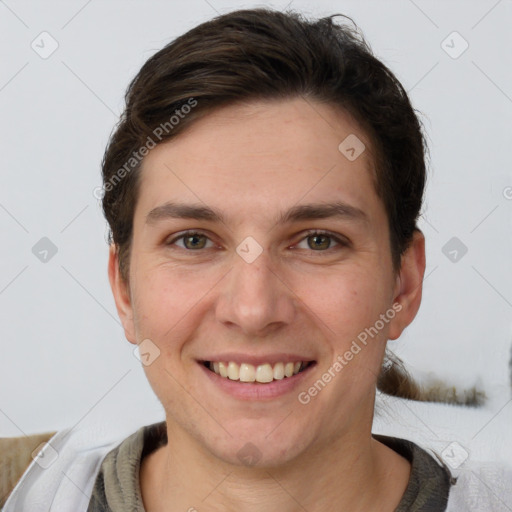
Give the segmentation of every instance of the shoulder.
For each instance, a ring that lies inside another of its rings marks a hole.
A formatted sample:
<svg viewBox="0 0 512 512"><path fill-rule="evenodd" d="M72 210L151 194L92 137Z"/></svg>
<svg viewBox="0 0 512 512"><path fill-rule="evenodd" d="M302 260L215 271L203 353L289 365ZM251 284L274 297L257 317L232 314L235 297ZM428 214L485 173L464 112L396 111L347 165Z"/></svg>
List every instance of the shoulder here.
<svg viewBox="0 0 512 512"><path fill-rule="evenodd" d="M10 494L27 469L34 457L40 450L43 444L50 440L56 432L48 432L19 437L0 438L0 507L2 507Z"/></svg>
<svg viewBox="0 0 512 512"><path fill-rule="evenodd" d="M93 423L87 426L66 428L55 433L40 434L22 439L3 439L4 449L0 448L2 464L6 467L7 471L0 470L1 475L10 474L10 478L5 478L3 493L1 497L4 503L2 510L6 512L16 512L20 510L29 510L33 512L46 512L50 504L57 510L80 510L89 503L88 497L104 456L124 440L124 429L109 428L102 424Z"/></svg>
<svg viewBox="0 0 512 512"><path fill-rule="evenodd" d="M456 481L450 490L447 512L476 512L487 510L495 512L510 511L510 504L512 504L512 466L491 462L472 462L464 465L456 474Z"/></svg>

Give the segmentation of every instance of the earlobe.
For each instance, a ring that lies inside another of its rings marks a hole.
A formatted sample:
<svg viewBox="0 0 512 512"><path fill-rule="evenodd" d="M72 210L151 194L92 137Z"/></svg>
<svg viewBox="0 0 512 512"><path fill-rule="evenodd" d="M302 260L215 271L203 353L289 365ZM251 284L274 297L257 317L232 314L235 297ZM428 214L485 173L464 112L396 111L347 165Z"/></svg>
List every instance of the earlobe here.
<svg viewBox="0 0 512 512"><path fill-rule="evenodd" d="M109 250L108 273L110 285L114 298L118 314L124 329L127 340L133 344L137 344L135 333L133 317L133 311L131 299L129 291L129 286L122 278L119 268L118 250L115 244L111 244Z"/></svg>
<svg viewBox="0 0 512 512"><path fill-rule="evenodd" d="M413 233L413 238L408 248L402 256L400 272L397 278L396 291L393 303L400 304L401 309L390 324L388 336L393 340L398 338L406 327L413 321L419 309L421 302L423 281L426 263L425 258L425 239L423 234L418 228Z"/></svg>

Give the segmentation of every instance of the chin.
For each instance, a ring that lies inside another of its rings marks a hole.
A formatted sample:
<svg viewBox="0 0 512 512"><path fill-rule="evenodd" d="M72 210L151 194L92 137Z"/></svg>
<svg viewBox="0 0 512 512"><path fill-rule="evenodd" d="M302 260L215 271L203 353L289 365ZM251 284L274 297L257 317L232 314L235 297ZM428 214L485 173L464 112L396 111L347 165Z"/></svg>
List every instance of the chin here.
<svg viewBox="0 0 512 512"><path fill-rule="evenodd" d="M246 432L245 435L235 438L226 438L223 444L216 443L215 446L210 446L210 450L214 456L229 464L242 467L250 467L263 469L268 468L273 468L285 465L293 460L300 455L305 450L308 443L303 438L304 434L295 436L288 429L279 436L270 436L260 431L251 435Z"/></svg>

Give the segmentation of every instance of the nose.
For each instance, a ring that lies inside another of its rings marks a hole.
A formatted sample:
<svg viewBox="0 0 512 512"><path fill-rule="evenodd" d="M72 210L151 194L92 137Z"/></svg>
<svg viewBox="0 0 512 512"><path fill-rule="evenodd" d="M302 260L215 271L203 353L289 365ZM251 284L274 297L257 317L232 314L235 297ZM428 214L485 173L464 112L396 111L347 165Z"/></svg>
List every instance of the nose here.
<svg viewBox="0 0 512 512"><path fill-rule="evenodd" d="M276 330L292 323L296 312L296 297L287 284L277 265L273 264L268 252L264 250L253 262L249 263L235 253L232 269L222 282L222 289L217 301L216 310L217 320L247 336L265 336Z"/></svg>

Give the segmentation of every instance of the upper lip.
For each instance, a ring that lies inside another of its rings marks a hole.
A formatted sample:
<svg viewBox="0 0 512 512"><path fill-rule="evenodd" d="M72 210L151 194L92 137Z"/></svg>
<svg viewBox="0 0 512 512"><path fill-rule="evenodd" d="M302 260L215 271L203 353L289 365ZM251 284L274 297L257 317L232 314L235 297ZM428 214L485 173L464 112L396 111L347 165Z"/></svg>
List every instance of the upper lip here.
<svg viewBox="0 0 512 512"><path fill-rule="evenodd" d="M309 356L305 356L292 353L277 353L265 355L256 355L233 353L222 353L205 357L200 360L202 362L234 362L240 365L243 363L251 364L256 366L268 363L272 365L279 362L287 363L288 362L311 362L315 360Z"/></svg>

